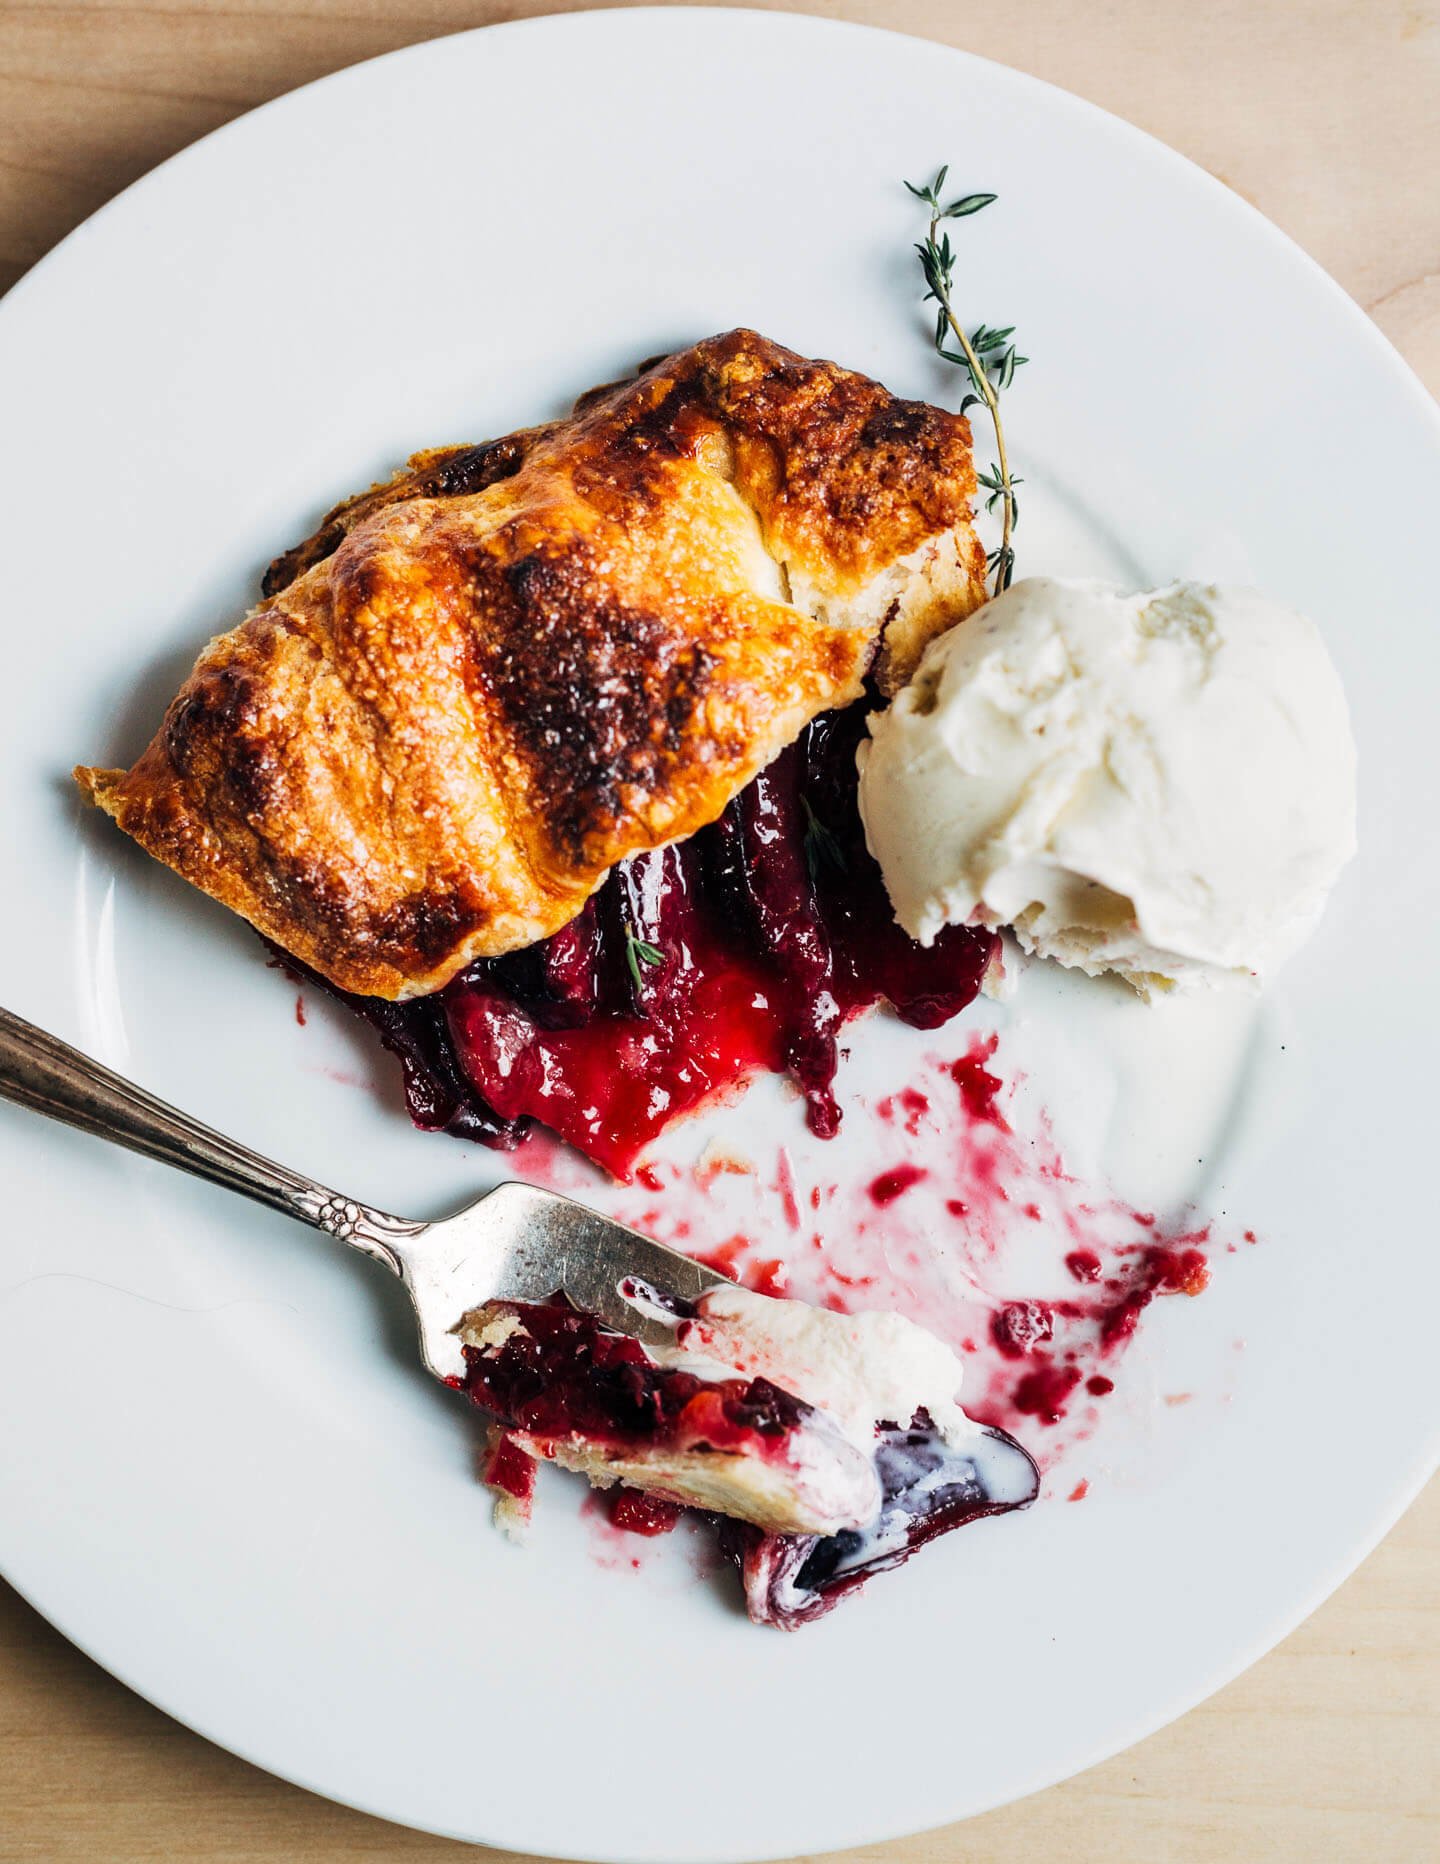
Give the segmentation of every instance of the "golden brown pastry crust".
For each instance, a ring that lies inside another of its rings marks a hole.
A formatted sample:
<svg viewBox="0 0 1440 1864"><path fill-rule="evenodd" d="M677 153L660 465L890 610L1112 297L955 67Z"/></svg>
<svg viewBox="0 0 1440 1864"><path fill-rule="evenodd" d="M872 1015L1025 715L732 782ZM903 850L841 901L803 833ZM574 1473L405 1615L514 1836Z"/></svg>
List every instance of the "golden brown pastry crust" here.
<svg viewBox="0 0 1440 1864"><path fill-rule="evenodd" d="M694 833L820 711L856 699L869 666L890 691L909 675L925 643L983 599L984 558L968 522L975 483L965 419L891 394L866 378L737 330L660 361L635 381L591 393L571 418L487 444L418 454L404 474L335 509L312 538L271 565L264 606L207 648L146 752L129 772L79 768L81 787L146 849L345 990L394 999L436 990L472 959L526 946L566 924L619 858Z"/></svg>

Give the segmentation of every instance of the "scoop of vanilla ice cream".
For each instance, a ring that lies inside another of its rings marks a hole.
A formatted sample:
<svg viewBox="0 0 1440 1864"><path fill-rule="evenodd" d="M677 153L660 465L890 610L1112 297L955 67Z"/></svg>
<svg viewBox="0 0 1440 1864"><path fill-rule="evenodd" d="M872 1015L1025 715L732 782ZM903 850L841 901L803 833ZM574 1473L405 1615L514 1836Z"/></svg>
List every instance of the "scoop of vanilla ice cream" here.
<svg viewBox="0 0 1440 1864"><path fill-rule="evenodd" d="M1118 971L1144 993L1228 975L1264 979L1304 941L1355 844L1355 755L1341 683L1313 622L1249 590L1182 583L1134 596L1095 581L1023 580L931 645L910 684L870 724L871 742L860 749L860 813L900 924L924 945L950 922L1013 927L1024 949L1088 972Z"/></svg>

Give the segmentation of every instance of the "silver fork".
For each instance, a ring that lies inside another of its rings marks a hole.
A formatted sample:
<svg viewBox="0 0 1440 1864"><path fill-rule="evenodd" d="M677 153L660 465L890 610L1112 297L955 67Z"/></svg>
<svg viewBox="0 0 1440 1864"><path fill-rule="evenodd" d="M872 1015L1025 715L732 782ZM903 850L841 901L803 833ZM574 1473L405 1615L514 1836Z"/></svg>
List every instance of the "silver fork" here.
<svg viewBox="0 0 1440 1864"><path fill-rule="evenodd" d="M8 1011L0 1010L0 1097L223 1186L308 1223L386 1266L410 1293L419 1326L421 1356L430 1371L443 1380L464 1374L463 1351L455 1330L466 1314L491 1299L542 1302L561 1291L579 1308L650 1345L674 1340L674 1313L727 1279L690 1258L556 1193L516 1181L504 1183L452 1217L429 1222L396 1217L334 1192L216 1132Z"/></svg>

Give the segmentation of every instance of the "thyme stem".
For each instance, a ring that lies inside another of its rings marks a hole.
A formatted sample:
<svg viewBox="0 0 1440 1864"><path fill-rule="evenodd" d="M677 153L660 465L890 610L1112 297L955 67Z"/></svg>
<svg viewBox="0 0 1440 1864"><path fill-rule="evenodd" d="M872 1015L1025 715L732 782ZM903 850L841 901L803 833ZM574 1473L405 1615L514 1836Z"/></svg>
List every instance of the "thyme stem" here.
<svg viewBox="0 0 1440 1864"><path fill-rule="evenodd" d="M942 221L971 216L996 200L993 193L975 193L942 204L941 193L949 169L944 167L927 187L905 182L908 191L927 206L930 215L927 238L916 247L927 286L926 300L933 299L938 307L935 337L936 352L945 360L966 369L975 392L962 398L960 413L982 401L991 419L999 461L989 472L977 473L978 482L990 492L987 511L1001 503L1001 543L989 556L987 567L995 570L995 594L1011 586L1015 561L1013 535L1018 523L1018 503L1015 487L1023 482L1011 472L998 396L1012 382L1015 370L1027 360L1016 353L1013 328L994 329L981 325L967 334L955 313L952 292L955 255L948 235L940 232ZM945 347L947 331L958 342L959 350Z"/></svg>
<svg viewBox="0 0 1440 1864"><path fill-rule="evenodd" d="M943 294L936 294L949 328L960 344L977 390L989 411L996 442L1000 479L1002 483L1002 532L996 581L998 593L1009 586L1014 566L1014 555L1011 541L1016 507L998 395L969 338L956 318L950 298L947 280L943 282ZM941 216L938 203L932 210L929 228L929 241L934 246Z"/></svg>

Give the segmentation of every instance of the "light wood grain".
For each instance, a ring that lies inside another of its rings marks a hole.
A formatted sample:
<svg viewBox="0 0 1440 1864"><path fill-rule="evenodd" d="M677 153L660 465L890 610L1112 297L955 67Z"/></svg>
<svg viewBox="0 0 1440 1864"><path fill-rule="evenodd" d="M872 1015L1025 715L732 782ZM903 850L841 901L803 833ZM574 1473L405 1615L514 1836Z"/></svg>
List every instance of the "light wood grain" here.
<svg viewBox="0 0 1440 1864"><path fill-rule="evenodd" d="M1440 383L1440 6L1381 0L849 0L808 10L881 24L966 47L1061 84L1140 124L1211 170L1290 232L1370 311L1435 392ZM860 1864L1251 1864L1429 1864L1440 1856L1440 1483L1433 1486L1359 1572L1307 1624L1245 1676L1168 1730L1074 1781L963 1826L848 1854ZM166 0L159 5L0 3L0 291L87 214L162 159L252 105L354 61L452 30L564 7L451 0ZM461 1858L470 1848L394 1828L282 1784L183 1729L112 1681L0 1585L0 1864L381 1864ZM1343 380L1315 387L1343 406Z"/></svg>

